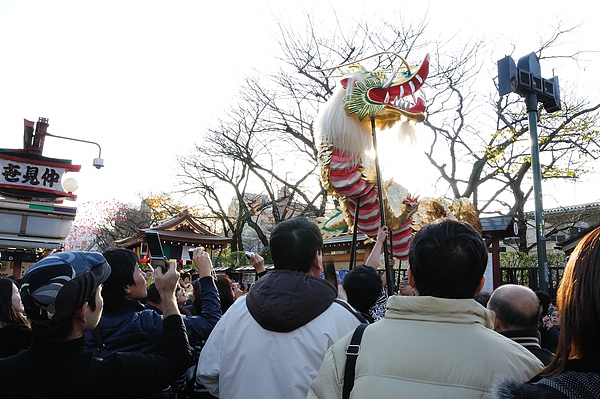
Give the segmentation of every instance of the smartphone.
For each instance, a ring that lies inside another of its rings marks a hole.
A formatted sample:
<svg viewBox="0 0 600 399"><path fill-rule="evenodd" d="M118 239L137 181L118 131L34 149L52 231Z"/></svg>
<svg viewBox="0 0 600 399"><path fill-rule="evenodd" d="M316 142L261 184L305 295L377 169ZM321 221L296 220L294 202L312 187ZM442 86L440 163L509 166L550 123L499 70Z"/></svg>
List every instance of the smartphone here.
<svg viewBox="0 0 600 399"><path fill-rule="evenodd" d="M254 253L250 251L245 251L245 254L248 259L252 258L251 257Z"/></svg>
<svg viewBox="0 0 600 399"><path fill-rule="evenodd" d="M152 266L156 269L156 267L161 267L164 272L168 271L169 263L165 257L163 252L162 245L160 239L159 233L155 231L149 230L145 234L147 242L151 255L150 261Z"/></svg>
<svg viewBox="0 0 600 399"><path fill-rule="evenodd" d="M190 249L189 248L188 253L190 260L194 261L193 260L193 255L194 249Z"/></svg>
<svg viewBox="0 0 600 399"><path fill-rule="evenodd" d="M336 273L335 267L333 262L331 261L326 261L324 265L324 273L325 279L331 283L334 287L337 287L338 276Z"/></svg>

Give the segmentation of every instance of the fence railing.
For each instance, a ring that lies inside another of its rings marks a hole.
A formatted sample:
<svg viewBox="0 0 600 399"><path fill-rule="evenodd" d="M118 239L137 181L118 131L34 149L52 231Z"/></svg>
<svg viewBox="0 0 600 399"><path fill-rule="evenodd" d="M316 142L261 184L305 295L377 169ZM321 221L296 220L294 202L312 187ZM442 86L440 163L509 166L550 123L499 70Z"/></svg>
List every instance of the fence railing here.
<svg viewBox="0 0 600 399"><path fill-rule="evenodd" d="M539 290L539 282L538 267L524 267L522 268L501 268L501 278L502 284L515 284L527 286L535 291ZM556 291L563 275L564 266L548 266L548 293L552 299L556 297Z"/></svg>

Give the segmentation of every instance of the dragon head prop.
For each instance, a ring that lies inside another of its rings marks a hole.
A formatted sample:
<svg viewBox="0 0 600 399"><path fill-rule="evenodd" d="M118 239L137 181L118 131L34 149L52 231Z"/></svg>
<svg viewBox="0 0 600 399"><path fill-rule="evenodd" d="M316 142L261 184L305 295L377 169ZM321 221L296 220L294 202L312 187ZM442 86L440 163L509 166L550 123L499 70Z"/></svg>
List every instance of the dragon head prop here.
<svg viewBox="0 0 600 399"><path fill-rule="evenodd" d="M317 137L320 143L332 143L335 148L358 157L372 147L371 128L371 120L377 129L391 128L396 122L401 121L399 137L414 140L414 133L408 121L421 122L425 120L426 103L424 95L421 90L429 73L430 59L428 54L418 67L411 66L400 56L395 53L385 52L329 69L336 69L343 75L332 95L319 112L317 119L316 126L319 133ZM390 54L402 60L402 64L392 68L370 71L365 69L360 62L377 56Z"/></svg>
<svg viewBox="0 0 600 399"><path fill-rule="evenodd" d="M341 71L345 77L341 79L340 84L346 91L344 106L348 114L354 116L361 122L366 118L375 118L376 126L381 129L388 128L404 117L415 122L422 122L425 118L426 103L424 95L420 90L428 76L430 55L426 55L422 63L416 68L410 66L402 57L395 53L389 53L402 60L404 65L389 69L374 71L368 71L358 63L362 60L346 65L346 69Z"/></svg>

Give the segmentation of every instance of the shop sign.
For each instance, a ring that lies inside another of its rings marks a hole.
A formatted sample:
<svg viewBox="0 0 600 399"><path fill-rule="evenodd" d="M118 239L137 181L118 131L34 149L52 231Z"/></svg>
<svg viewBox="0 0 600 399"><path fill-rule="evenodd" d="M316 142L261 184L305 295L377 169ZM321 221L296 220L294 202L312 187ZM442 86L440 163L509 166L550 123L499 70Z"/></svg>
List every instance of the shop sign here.
<svg viewBox="0 0 600 399"><path fill-rule="evenodd" d="M66 192L61 183L63 176L66 172L78 172L82 166L64 163L39 160L34 160L0 153L0 188L34 192L66 197L76 198L76 195Z"/></svg>

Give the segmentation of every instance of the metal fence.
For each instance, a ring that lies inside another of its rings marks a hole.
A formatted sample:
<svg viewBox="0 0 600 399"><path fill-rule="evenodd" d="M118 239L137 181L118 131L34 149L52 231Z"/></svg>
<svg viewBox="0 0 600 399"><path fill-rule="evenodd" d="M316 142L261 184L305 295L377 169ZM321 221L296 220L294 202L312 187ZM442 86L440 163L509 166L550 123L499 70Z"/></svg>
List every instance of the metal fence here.
<svg viewBox="0 0 600 399"><path fill-rule="evenodd" d="M501 278L502 284L515 284L527 286L535 291L539 290L539 275L537 267L526 267L520 268L501 268ZM548 266L548 293L551 298L555 298L558 287L563 275L564 266Z"/></svg>

